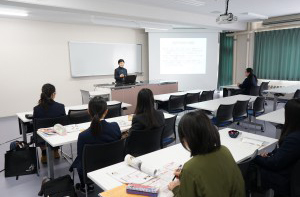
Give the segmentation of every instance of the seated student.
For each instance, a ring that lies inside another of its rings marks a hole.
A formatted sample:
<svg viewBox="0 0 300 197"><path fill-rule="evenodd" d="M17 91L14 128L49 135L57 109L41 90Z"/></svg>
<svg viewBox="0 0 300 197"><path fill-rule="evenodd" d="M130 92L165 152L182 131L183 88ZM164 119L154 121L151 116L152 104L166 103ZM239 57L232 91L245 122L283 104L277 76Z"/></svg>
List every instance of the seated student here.
<svg viewBox="0 0 300 197"><path fill-rule="evenodd" d="M33 112L33 118L36 119L54 118L64 116L66 115L65 108L63 104L54 101L56 95L56 91L55 86L52 85L47 83L42 86L42 91L38 105L34 107ZM42 152L41 162L45 164L46 163L47 163L46 151L46 147L45 146L41 146ZM54 156L57 160L60 156L58 152L58 148L54 148Z"/></svg>
<svg viewBox="0 0 300 197"><path fill-rule="evenodd" d="M129 132L133 130L141 130L158 128L164 126L165 122L163 111L155 110L154 105L154 97L152 91L149 89L145 88L141 90L140 90L138 94L137 101L137 105L135 110L135 114L133 117L132 122L132 126Z"/></svg>
<svg viewBox="0 0 300 197"><path fill-rule="evenodd" d="M270 153L264 153L256 157L254 161L259 167L261 175L261 185L263 189L273 189L276 195L289 195L290 191L290 183L291 171L294 165L300 158L300 123L299 119L300 115L300 99L289 100L285 106L285 122L283 126L282 133L279 142L279 147Z"/></svg>
<svg viewBox="0 0 300 197"><path fill-rule="evenodd" d="M174 173L177 179L169 184L169 189L173 191L175 197L244 197L245 195L244 181L239 168L237 165L230 152L226 147L221 145L219 133L218 132L204 112L200 111L196 111L184 115L180 121L178 128L179 136L181 142L185 149L191 152L192 158L185 163L181 171L177 171Z"/></svg>
<svg viewBox="0 0 300 197"><path fill-rule="evenodd" d="M232 93L234 94L241 94L250 95L250 91L252 87L257 86L258 81L256 76L253 73L253 69L251 68L247 68L245 71L245 75L246 77L242 84L239 84L238 82L238 88L239 86L240 90L236 90L236 91Z"/></svg>
<svg viewBox="0 0 300 197"><path fill-rule="evenodd" d="M92 98L89 102L88 107L88 111L92 118L91 124L89 128L83 132L79 134L77 144L77 156L75 160L71 166L70 171L74 169L72 168L77 168L78 173L80 181L80 183L76 184L76 189L80 190L81 192L85 193L85 185L83 180L82 161L82 157L84 145L89 144L101 144L110 143L121 139L121 132L118 124L114 122L108 123L104 119L108 111L107 104L105 100L99 96L97 96ZM89 184L88 189L89 192L93 190L93 186Z"/></svg>

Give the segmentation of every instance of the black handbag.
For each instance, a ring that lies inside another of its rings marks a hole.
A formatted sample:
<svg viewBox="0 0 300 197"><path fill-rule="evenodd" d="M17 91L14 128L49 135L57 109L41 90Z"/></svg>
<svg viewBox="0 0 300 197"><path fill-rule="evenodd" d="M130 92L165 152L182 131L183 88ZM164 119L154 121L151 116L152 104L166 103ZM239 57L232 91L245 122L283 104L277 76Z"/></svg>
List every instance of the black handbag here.
<svg viewBox="0 0 300 197"><path fill-rule="evenodd" d="M5 177L12 177L16 176L16 179L18 179L18 176L25 175L33 174L37 173L37 164L36 147L26 147L24 148L19 148L15 150L11 150L6 152L5 157Z"/></svg>

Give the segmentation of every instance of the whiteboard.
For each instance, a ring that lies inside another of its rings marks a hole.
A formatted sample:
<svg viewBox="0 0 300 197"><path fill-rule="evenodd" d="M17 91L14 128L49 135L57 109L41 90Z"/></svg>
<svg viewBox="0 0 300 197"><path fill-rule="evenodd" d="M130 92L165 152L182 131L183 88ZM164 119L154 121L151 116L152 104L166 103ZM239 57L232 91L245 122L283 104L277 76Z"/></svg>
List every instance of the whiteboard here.
<svg viewBox="0 0 300 197"><path fill-rule="evenodd" d="M97 43L71 42L69 42L69 50L71 70L71 76L74 77L95 76L100 75L114 75L114 69L118 67L118 59L124 59L125 63L125 67L129 73L142 73L142 44L119 44Z"/></svg>

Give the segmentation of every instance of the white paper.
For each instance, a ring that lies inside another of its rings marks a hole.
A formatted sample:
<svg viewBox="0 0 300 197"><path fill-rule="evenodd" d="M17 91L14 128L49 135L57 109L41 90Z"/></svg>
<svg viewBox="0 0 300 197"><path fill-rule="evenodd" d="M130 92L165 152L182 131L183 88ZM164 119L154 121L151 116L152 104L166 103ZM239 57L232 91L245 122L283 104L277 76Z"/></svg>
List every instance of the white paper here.
<svg viewBox="0 0 300 197"><path fill-rule="evenodd" d="M254 145L258 146L262 146L264 142L264 141L259 140L250 138L243 137L245 138L242 138L242 142L245 143L253 144Z"/></svg>

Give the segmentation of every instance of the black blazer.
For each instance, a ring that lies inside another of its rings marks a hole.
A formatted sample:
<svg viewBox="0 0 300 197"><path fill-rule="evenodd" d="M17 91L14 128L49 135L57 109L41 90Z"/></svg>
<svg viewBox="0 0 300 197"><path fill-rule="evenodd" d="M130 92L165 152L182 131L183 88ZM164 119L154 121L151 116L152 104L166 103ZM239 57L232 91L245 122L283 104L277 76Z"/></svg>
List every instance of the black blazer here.
<svg viewBox="0 0 300 197"><path fill-rule="evenodd" d="M165 120L163 112L158 110L155 110L155 116L157 120L158 124L157 127L151 128L149 128L149 121L146 117L145 114L142 114L134 115L132 121L132 126L130 130L140 130L151 129L158 128L164 126L165 122Z"/></svg>
<svg viewBox="0 0 300 197"><path fill-rule="evenodd" d="M116 83L123 83L124 79L125 78L120 78L120 75L123 74L126 78L127 74L127 69L125 68L120 67L116 68L114 73L114 77L116 81Z"/></svg>
<svg viewBox="0 0 300 197"><path fill-rule="evenodd" d="M55 118L59 117L64 116L66 115L65 108L66 107L62 104L54 101L47 107L49 108L45 109L40 105L35 106L33 110L33 118L43 119L46 118Z"/></svg>
<svg viewBox="0 0 300 197"><path fill-rule="evenodd" d="M267 184L271 185L271 186L275 187L275 193L277 191L282 194L288 194L290 189L289 183L292 169L297 161L300 160L300 131L291 133L287 136L285 138L279 148L275 149L272 153L269 154L269 157L264 158L260 156L257 156L254 161L256 164L262 168L262 178L266 180Z"/></svg>
<svg viewBox="0 0 300 197"><path fill-rule="evenodd" d="M120 128L118 124L114 122L108 123L107 121L103 120L100 123L102 127L102 128L101 132L99 136L96 136L92 135L91 128L89 128L83 132L80 133L78 137L77 146L77 156L71 167L72 168L76 168L80 170L82 169L82 156L84 145L89 144L101 144L110 143L121 139L121 133Z"/></svg>
<svg viewBox="0 0 300 197"><path fill-rule="evenodd" d="M251 75L253 76L248 76L243 82L243 83L239 85L239 89L240 87L243 91L243 94L248 95L250 95L250 91L253 86L257 86L257 79L255 75Z"/></svg>

